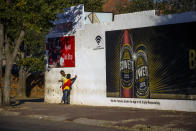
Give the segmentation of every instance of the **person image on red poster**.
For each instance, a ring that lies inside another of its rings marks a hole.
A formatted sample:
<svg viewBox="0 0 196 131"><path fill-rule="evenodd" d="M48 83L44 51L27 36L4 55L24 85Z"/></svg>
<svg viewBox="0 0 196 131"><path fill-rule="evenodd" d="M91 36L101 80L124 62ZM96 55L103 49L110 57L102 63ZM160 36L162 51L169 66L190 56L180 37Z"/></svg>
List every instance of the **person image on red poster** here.
<svg viewBox="0 0 196 131"><path fill-rule="evenodd" d="M68 36L60 38L61 46L61 50L60 65L62 67L74 67L75 65L75 41L74 36Z"/></svg>

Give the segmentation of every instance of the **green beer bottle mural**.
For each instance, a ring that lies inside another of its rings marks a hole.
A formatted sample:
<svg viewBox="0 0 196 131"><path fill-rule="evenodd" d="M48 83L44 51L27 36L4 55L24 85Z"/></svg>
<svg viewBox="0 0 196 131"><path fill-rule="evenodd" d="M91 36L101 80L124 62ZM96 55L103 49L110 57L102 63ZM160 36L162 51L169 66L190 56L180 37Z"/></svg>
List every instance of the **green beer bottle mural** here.
<svg viewBox="0 0 196 131"><path fill-rule="evenodd" d="M134 84L135 90L135 97L140 98L150 98L149 81L149 77L148 64L148 60L147 51L145 47L145 46L140 44L136 49L135 51L136 55L135 66L135 86Z"/></svg>

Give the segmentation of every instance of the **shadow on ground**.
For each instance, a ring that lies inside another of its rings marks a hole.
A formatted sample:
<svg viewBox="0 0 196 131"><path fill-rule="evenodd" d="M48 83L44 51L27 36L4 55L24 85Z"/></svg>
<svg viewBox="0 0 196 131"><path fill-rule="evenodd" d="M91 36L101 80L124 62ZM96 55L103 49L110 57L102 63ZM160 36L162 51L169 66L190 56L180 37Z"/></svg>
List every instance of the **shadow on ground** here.
<svg viewBox="0 0 196 131"><path fill-rule="evenodd" d="M11 106L16 106L29 102L36 102L34 103L38 102L36 103L43 102L44 102L44 98L31 98L17 99L13 99L12 97L11 102Z"/></svg>

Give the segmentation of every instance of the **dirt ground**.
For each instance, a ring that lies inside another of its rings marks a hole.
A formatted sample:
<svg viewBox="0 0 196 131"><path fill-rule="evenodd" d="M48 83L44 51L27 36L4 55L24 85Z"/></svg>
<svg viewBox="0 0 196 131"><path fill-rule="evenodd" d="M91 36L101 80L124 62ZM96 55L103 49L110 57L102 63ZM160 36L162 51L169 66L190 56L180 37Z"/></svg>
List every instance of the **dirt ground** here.
<svg viewBox="0 0 196 131"><path fill-rule="evenodd" d="M40 119L44 120L70 122L79 124L97 126L102 127L106 127L114 129L137 131L195 131L196 127L196 112L185 112L173 111L153 110L139 109L133 108L111 107L105 107L83 106L74 105L60 104L47 104L38 99L39 100L33 101L25 101L21 102L16 105L8 107L0 107L0 115L9 116L18 116L27 118Z"/></svg>

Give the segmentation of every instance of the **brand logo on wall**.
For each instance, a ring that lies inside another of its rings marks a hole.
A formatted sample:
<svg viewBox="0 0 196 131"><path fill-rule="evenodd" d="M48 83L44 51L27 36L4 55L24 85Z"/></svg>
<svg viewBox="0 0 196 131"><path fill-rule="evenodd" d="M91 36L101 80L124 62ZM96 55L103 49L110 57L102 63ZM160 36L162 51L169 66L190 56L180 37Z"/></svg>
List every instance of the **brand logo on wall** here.
<svg viewBox="0 0 196 131"><path fill-rule="evenodd" d="M103 44L103 40L101 36L99 35L95 37L95 40L97 44L95 48L93 48L95 49L93 50L104 49Z"/></svg>

